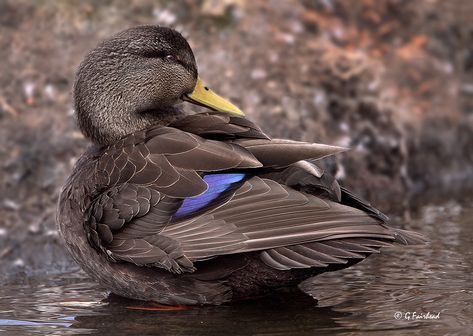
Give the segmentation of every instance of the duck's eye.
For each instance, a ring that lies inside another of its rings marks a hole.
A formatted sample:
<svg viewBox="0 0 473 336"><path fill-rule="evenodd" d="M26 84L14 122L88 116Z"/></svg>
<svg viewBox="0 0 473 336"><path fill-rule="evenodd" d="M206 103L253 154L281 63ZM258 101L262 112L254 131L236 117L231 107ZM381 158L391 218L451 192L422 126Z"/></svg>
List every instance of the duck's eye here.
<svg viewBox="0 0 473 336"><path fill-rule="evenodd" d="M165 56L165 59L172 61L177 61L177 57L175 55L169 54Z"/></svg>

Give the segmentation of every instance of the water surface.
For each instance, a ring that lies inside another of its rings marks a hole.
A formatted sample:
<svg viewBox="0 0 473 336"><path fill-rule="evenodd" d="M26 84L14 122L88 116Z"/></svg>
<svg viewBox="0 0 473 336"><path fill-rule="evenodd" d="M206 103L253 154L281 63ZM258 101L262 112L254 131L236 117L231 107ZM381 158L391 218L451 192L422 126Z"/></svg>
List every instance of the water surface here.
<svg viewBox="0 0 473 336"><path fill-rule="evenodd" d="M425 206L405 228L423 232L432 241L428 246L409 248L390 248L349 269L320 276L306 281L302 286L310 295L301 294L296 291L286 291L257 301L243 302L216 307L197 307L182 311L150 311L129 309L140 304L111 296L80 272L10 279L0 287L0 334L13 335L217 335L384 335L469 335L473 329L473 277L471 272L473 264L473 231L472 222L473 208L451 201L440 206Z"/></svg>

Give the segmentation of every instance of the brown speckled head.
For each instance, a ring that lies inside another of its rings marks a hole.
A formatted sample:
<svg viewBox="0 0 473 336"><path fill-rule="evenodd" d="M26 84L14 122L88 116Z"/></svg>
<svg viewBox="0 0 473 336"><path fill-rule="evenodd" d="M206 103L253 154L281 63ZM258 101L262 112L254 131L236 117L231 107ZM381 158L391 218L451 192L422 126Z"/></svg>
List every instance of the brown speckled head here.
<svg viewBox="0 0 473 336"><path fill-rule="evenodd" d="M100 44L87 55L81 64L76 76L73 93L75 110L80 128L84 135L95 143L101 145L107 145L130 133L143 129L155 124L168 124L182 114L175 106L183 95L192 93L197 81L197 68L191 48L181 34L170 28L155 26L139 26L121 32Z"/></svg>

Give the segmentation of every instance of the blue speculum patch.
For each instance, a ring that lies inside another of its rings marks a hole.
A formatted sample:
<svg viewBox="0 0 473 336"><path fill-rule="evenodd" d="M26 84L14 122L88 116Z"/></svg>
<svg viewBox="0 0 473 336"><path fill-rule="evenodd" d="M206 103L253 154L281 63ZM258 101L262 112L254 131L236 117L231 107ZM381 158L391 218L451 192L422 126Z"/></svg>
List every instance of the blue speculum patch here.
<svg viewBox="0 0 473 336"><path fill-rule="evenodd" d="M174 217L180 217L189 215L207 206L219 197L222 193L231 188L233 184L240 182L245 178L245 174L239 173L230 173L228 174L209 174L204 176L203 180L207 183L209 187L206 192L197 196L186 198L179 209L175 212Z"/></svg>

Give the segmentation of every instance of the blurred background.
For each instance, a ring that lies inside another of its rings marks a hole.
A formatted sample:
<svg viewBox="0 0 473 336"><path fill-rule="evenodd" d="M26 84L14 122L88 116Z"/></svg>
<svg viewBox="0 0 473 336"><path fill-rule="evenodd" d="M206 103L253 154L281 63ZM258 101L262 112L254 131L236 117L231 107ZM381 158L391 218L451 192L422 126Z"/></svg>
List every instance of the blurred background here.
<svg viewBox="0 0 473 336"><path fill-rule="evenodd" d="M416 206L439 200L463 199L473 182L473 2L465 0L430 0L418 1L384 0L336 1L329 0L283 1L235 0L125 1L120 0L92 1L0 0L0 277L22 274L68 270L75 267L63 249L55 228L55 208L59 192L74 163L88 145L76 127L71 102L71 89L76 69L84 55L101 40L128 27L143 24L157 24L175 27L189 40L197 60L200 75L214 90L239 106L271 136L352 147L352 151L324 162L325 168L337 176L343 185L353 189L391 215L401 214L406 219Z"/></svg>
<svg viewBox="0 0 473 336"><path fill-rule="evenodd" d="M183 334L202 335L243 334L312 335L324 330L346 335L400 335L445 335L455 329L461 334L471 334L473 315L473 228L472 224L473 148L473 2L469 0L299 0L195 0L164 1L154 0L56 1L0 0L0 330L12 335L41 334L157 334ZM76 70L84 55L101 40L121 30L140 24L157 24L175 27L188 39L194 51L201 76L210 87L239 106L271 136L352 147L351 151L323 161L324 168L337 176L343 186L349 187L386 212L395 226L422 232L431 244L417 248L393 248L341 272L324 274L306 282L303 289L319 301L289 293L276 298L216 308L210 307L180 312L167 312L157 325L156 315L129 311L127 304L107 296L107 292L82 273L66 253L56 231L55 216L58 195L76 160L90 144L76 128L71 101L71 90ZM436 321L409 321L393 319L394 312L440 313Z"/></svg>

